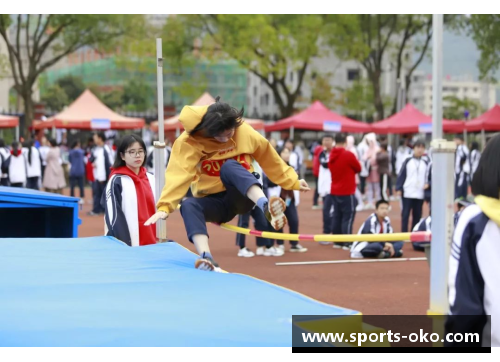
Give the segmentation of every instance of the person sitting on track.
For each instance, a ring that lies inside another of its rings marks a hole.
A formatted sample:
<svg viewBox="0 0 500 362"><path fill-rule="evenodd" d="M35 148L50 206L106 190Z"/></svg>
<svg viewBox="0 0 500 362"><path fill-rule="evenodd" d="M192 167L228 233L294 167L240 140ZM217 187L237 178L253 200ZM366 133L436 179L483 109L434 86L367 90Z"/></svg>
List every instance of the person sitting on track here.
<svg viewBox="0 0 500 362"><path fill-rule="evenodd" d="M360 241L353 244L351 250L351 258L381 258L400 257L404 254L402 250L403 244L401 241L395 242L372 242ZM394 232L388 216L389 210L389 203L385 200L379 200L376 204L376 209L374 213L368 217L359 230L358 234L389 234Z"/></svg>
<svg viewBox="0 0 500 362"><path fill-rule="evenodd" d="M182 202L181 211L189 240L193 242L201 257L194 263L197 269L213 271L219 267L210 254L206 222L223 223L229 222L237 215L247 213L256 205L262 210L274 229L278 230L286 226L285 201L278 197L267 198L264 194L260 183L252 165L252 158L257 161L270 180L287 190L310 191L309 187L305 180L300 180L295 170L284 162L271 145L263 136L242 120L243 108L239 111L227 104L219 102L219 96L215 103L209 106L186 106L182 109L179 119L185 130L175 141L166 173L166 182L157 205L158 212L151 217L145 224L150 225L161 219L166 219L176 208L190 186L194 196Z"/></svg>
<svg viewBox="0 0 500 362"><path fill-rule="evenodd" d="M413 229L413 232L431 232L431 217L430 215L425 218L422 218ZM429 244L429 242L414 242L413 241L412 246L415 251L425 251L425 246Z"/></svg>

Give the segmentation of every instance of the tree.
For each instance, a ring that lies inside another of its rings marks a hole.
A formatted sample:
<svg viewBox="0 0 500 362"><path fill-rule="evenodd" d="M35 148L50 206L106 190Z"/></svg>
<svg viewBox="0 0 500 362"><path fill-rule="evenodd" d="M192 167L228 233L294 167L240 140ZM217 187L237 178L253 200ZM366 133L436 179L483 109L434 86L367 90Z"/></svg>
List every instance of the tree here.
<svg viewBox="0 0 500 362"><path fill-rule="evenodd" d="M443 111L443 117L446 119L457 120L461 120L465 118L465 112L467 111L469 114L468 118L474 118L480 115L484 111L479 101L466 98L462 99L452 95L443 97L444 104Z"/></svg>
<svg viewBox="0 0 500 362"><path fill-rule="evenodd" d="M337 55L344 59L352 59L358 61L365 69L373 91L373 101L377 116L377 119L383 119L385 114L381 88L381 78L384 70L383 67L387 51L390 45L390 41L398 31L398 15L392 14L360 14L355 16L352 23L343 25L343 32L330 37L330 42L334 49ZM341 15L331 15L335 19Z"/></svg>
<svg viewBox="0 0 500 362"><path fill-rule="evenodd" d="M76 15L70 14L58 15L54 14L44 15L2 15L0 17L0 35L6 43L15 90L23 100L25 113L25 123L21 133L25 134L27 127L31 125L34 113L33 88L40 74L68 55L86 46L97 47L103 50L110 50L118 45L123 35L136 34L142 26L144 19L143 15Z"/></svg>
<svg viewBox="0 0 500 362"><path fill-rule="evenodd" d="M471 15L467 21L464 21L464 26L472 36L481 54L478 64L481 78L486 79L495 80L494 73L500 69L500 14L479 14L477 15Z"/></svg>
<svg viewBox="0 0 500 362"><path fill-rule="evenodd" d="M76 99L85 91L86 87L82 79L82 78L70 75L57 79L56 83L60 88L64 90L70 102L72 102Z"/></svg>
<svg viewBox="0 0 500 362"><path fill-rule="evenodd" d="M349 115L357 119L367 119L371 120L376 112L374 101L373 87L370 81L366 79L359 79L354 81L350 87L345 89L338 89L338 90L342 96L337 105L341 107L344 113ZM391 97L383 96L382 100L383 100L384 111L387 111L390 107L392 101Z"/></svg>
<svg viewBox="0 0 500 362"><path fill-rule="evenodd" d="M115 111L123 107L123 97L124 93L122 89L113 89L111 90L106 92L102 92L99 96L99 97L104 104Z"/></svg>
<svg viewBox="0 0 500 362"><path fill-rule="evenodd" d="M129 110L138 111L146 111L150 109L153 105L151 101L154 96L154 90L146 83L141 80L135 79L131 79L124 85L123 89L122 98L122 102Z"/></svg>
<svg viewBox="0 0 500 362"><path fill-rule="evenodd" d="M164 44L171 49L171 54L164 52L173 62L182 63L185 58L234 59L243 67L255 75L271 89L282 117L290 116L294 110L294 104L298 97L309 65L314 58L323 55L322 38L326 31L333 31L338 24L328 21L329 17L322 15L296 15L262 14L260 15L183 15L170 19L164 29ZM348 22L349 15L345 15L336 20ZM293 73L294 80L290 81Z"/></svg>
<svg viewBox="0 0 500 362"><path fill-rule="evenodd" d="M58 85L54 84L46 89L41 99L45 104L47 108L53 111L62 111L63 107L68 105L70 101L69 100L66 91Z"/></svg>
<svg viewBox="0 0 500 362"><path fill-rule="evenodd" d="M412 75L427 53L432 35L432 15L390 14L359 14L349 23L340 22L342 31L338 31L330 37L329 42L333 47L337 55L344 59L356 60L363 66L373 89L373 100L378 120L383 119L386 115L384 98L381 89L381 82L383 73L392 70L396 71L397 77L401 76L401 69L406 69L405 80L407 94L411 83ZM456 18L452 15L445 18L445 23L451 23ZM394 98L393 112L396 111L397 100ZM414 60L410 59L410 55L415 55ZM330 15L335 19L340 15ZM396 63L395 70L392 63ZM389 70L385 66L389 63Z"/></svg>
<svg viewBox="0 0 500 362"><path fill-rule="evenodd" d="M310 84L311 90L311 95L310 99L305 99L302 96L298 98L298 100L310 102L319 101L323 103L327 108L334 108L339 105L340 102L339 95L335 93L334 88L331 86L329 78L332 74L328 74L330 73L320 75L315 73L313 77L307 77L306 81Z"/></svg>

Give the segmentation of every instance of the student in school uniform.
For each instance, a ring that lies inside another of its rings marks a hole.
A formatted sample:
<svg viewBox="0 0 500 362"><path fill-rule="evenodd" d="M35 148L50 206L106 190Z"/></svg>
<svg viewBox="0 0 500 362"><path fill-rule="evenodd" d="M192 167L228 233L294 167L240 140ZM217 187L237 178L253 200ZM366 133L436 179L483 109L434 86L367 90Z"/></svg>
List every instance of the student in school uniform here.
<svg viewBox="0 0 500 362"><path fill-rule="evenodd" d="M384 258L401 257L403 254L402 248L404 243L400 241L396 242L367 242L361 240L353 244L351 248L351 258ZM390 234L394 232L388 216L389 210L389 205L388 200L379 200L376 204L376 209L374 213L370 215L362 225L358 233L359 235L368 234Z"/></svg>
<svg viewBox="0 0 500 362"><path fill-rule="evenodd" d="M8 169L8 173L10 186L17 187L21 188L26 186L27 180L27 161L25 155L22 151L22 148L20 142L14 141L11 146L12 148L10 152L10 160Z"/></svg>
<svg viewBox="0 0 500 362"><path fill-rule="evenodd" d="M412 214L412 219L411 230L418 223L421 218L424 199L425 197L425 189L429 187L427 183L428 169L428 159L422 157L425 152L425 145L423 141L417 140L414 145L414 153L404 161L397 179L396 189L398 193L402 198L402 232L408 232L409 228L408 226L410 214Z"/></svg>
<svg viewBox="0 0 500 362"><path fill-rule="evenodd" d="M30 189L39 190L40 180L42 173L42 159L39 150L35 147L33 139L32 141L27 142L26 147L22 149L27 160L27 183L26 187Z"/></svg>

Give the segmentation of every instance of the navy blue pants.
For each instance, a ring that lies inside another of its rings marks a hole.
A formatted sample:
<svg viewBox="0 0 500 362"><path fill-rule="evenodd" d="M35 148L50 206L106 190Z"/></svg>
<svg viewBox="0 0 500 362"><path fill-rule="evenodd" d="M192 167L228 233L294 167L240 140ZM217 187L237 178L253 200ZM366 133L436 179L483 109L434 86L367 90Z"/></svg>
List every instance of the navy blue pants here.
<svg viewBox="0 0 500 362"><path fill-rule="evenodd" d="M70 196L74 197L75 193L74 191L77 185L79 186L80 192L80 198L84 198L84 178L83 176L77 177L79 176L70 176L69 180L70 182Z"/></svg>
<svg viewBox="0 0 500 362"><path fill-rule="evenodd" d="M315 186L313 198L313 206L317 206L318 204L319 197L318 188L318 177L314 176Z"/></svg>
<svg viewBox="0 0 500 362"><path fill-rule="evenodd" d="M333 196L331 195L326 195L323 199L323 234L330 234L332 233L333 225L333 213L332 209L333 203Z"/></svg>
<svg viewBox="0 0 500 362"><path fill-rule="evenodd" d="M249 228L250 218L251 216L254 220L254 225L256 230L263 231L270 231L270 225L261 209L255 206L253 209L245 214L239 215L238 226L244 228ZM268 247L272 246L271 240L267 238L256 237L256 243L258 247ZM244 248L246 244L246 235L238 233L236 236L236 245L240 247L240 248Z"/></svg>
<svg viewBox="0 0 500 362"><path fill-rule="evenodd" d="M468 175L465 174L460 177L460 174L456 174L455 181L455 199L462 197L465 201L466 200L468 191ZM459 181L463 181L461 185L459 185ZM459 179L462 178L462 180Z"/></svg>
<svg viewBox="0 0 500 362"><path fill-rule="evenodd" d="M207 222L224 223L231 221L235 216L248 213L254 206L254 202L247 198L246 193L253 184L262 187L256 177L235 160L227 160L222 166L220 172L220 178L226 189L226 191L200 198L187 198L181 205L181 214L183 218L188 238L191 242L194 235L208 235L206 224Z"/></svg>
<svg viewBox="0 0 500 362"><path fill-rule="evenodd" d="M352 234L352 230L353 224L355 218L356 210L357 203L354 195L340 196L330 195L334 209L333 211L332 232L335 235L343 235Z"/></svg>
<svg viewBox="0 0 500 362"><path fill-rule="evenodd" d="M97 180L93 182L92 181L93 203L93 207L92 212L96 213L97 214L104 213L105 209L103 205L101 204L101 200L106 187L106 182L97 181Z"/></svg>
<svg viewBox="0 0 500 362"><path fill-rule="evenodd" d="M401 232L408 232L408 224L410 215L410 211L412 214L412 218L411 231L420 220L422 215L422 209L424 200L420 199L416 199L408 198L403 197L402 201L403 205L402 214L402 223Z"/></svg>
<svg viewBox="0 0 500 362"><path fill-rule="evenodd" d="M27 179L27 183L26 188L35 190L39 190L38 181L39 183L39 177L28 177Z"/></svg>
<svg viewBox="0 0 500 362"><path fill-rule="evenodd" d="M377 257L383 250L385 243L381 242L370 242L366 247L361 250L361 255L362 253L363 257L370 258ZM391 242L394 248L395 253L402 249L403 245L403 242L399 241L397 242Z"/></svg>
<svg viewBox="0 0 500 362"><path fill-rule="evenodd" d="M294 234L298 234L299 222L298 216L298 212L294 202L292 199L292 201L285 211L285 215L288 219L289 233ZM298 244L298 241L290 241L290 246L294 246ZM284 244L284 240L277 240L277 244L279 245L283 245ZM283 233L283 229L277 231Z"/></svg>

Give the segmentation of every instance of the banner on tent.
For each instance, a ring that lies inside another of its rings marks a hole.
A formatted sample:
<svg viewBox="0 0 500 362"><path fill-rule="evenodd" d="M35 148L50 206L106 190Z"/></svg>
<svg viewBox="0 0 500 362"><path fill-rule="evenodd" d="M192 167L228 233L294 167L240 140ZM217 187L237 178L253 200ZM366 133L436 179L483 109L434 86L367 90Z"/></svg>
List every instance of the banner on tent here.
<svg viewBox="0 0 500 362"><path fill-rule="evenodd" d="M107 130L111 128L110 125L111 127L110 119L105 119L93 118L95 119L91 119L91 129L94 129Z"/></svg>
<svg viewBox="0 0 500 362"><path fill-rule="evenodd" d="M326 132L340 132L342 127L341 123L337 121L324 121L323 124L323 130Z"/></svg>
<svg viewBox="0 0 500 362"><path fill-rule="evenodd" d="M432 133L432 123L424 123L419 125L419 133Z"/></svg>

